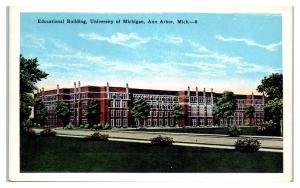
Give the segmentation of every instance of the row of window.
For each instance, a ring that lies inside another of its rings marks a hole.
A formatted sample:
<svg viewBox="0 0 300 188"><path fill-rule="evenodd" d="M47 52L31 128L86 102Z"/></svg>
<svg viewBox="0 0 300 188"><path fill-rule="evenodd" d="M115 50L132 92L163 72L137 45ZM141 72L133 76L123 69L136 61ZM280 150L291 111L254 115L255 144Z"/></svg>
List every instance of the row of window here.
<svg viewBox="0 0 300 188"><path fill-rule="evenodd" d="M195 97L197 96L191 96L190 98L190 102L194 103L198 103L196 102L201 103L206 103L204 102L208 103L211 103L213 101L211 97L205 97L201 96Z"/></svg>
<svg viewBox="0 0 300 188"><path fill-rule="evenodd" d="M111 117L121 117L122 114L122 117L126 117L127 116L127 112L125 109L124 111L120 110L111 110L110 115L111 113Z"/></svg>
<svg viewBox="0 0 300 188"><path fill-rule="evenodd" d="M112 100L111 102L110 100L110 107L113 108L127 108L127 101Z"/></svg>
<svg viewBox="0 0 300 188"><path fill-rule="evenodd" d="M110 92L109 94L109 98L112 99L128 99L129 98L128 93L120 92Z"/></svg>
<svg viewBox="0 0 300 188"><path fill-rule="evenodd" d="M158 95L142 94L134 94L133 96L134 100L145 99L143 100L150 101L160 101L177 102L178 100L178 96L162 95Z"/></svg>
<svg viewBox="0 0 300 188"><path fill-rule="evenodd" d="M197 125L197 119L192 119L192 126L198 126L198 125L203 126L205 125L205 120L203 119L199 119L199 123L198 121L199 124ZM207 125L212 125L212 119L207 119Z"/></svg>

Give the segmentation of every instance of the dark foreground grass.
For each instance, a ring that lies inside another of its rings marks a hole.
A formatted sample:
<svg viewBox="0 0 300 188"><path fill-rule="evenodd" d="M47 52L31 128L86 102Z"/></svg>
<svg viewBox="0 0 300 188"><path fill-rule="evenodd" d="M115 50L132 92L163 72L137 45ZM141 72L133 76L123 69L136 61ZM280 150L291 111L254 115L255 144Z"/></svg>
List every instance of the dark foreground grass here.
<svg viewBox="0 0 300 188"><path fill-rule="evenodd" d="M21 136L21 172L282 172L283 163L282 160L282 153L256 152L258 153L241 153L231 150L215 149L188 147L180 147L176 146L164 147L155 146L148 144L119 142L109 141L105 142L97 141L86 141L76 138L50 137L41 137L37 136L32 138Z"/></svg>
<svg viewBox="0 0 300 188"><path fill-rule="evenodd" d="M138 128L133 130L140 131L159 132L166 132L185 133L189 133L208 134L228 134L228 129L224 127L215 127L211 128L154 128ZM257 135L256 130L258 128L254 127L240 127L243 135ZM128 131L132 131L132 129L127 129ZM123 130L126 131L126 129Z"/></svg>

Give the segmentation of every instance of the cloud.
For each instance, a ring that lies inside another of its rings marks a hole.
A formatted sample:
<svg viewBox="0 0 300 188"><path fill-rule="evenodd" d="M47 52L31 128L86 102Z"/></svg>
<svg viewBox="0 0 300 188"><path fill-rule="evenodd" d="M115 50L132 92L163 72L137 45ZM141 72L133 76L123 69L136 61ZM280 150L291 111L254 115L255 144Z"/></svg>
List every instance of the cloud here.
<svg viewBox="0 0 300 188"><path fill-rule="evenodd" d="M244 43L249 46L254 46L265 49L265 50L272 51L277 51L278 47L281 46L281 42L268 44L266 45L260 44L253 40L242 38L226 38L220 35L216 35L215 38L221 41L228 42L240 42Z"/></svg>
<svg viewBox="0 0 300 188"><path fill-rule="evenodd" d="M191 44L192 48L193 47L197 50L195 51L202 52L209 52L209 50L204 46L198 43L191 41L188 42Z"/></svg>
<svg viewBox="0 0 300 188"><path fill-rule="evenodd" d="M31 35L27 35L22 38L21 39L21 44L23 47L39 49L46 49L45 44L46 44L46 40L43 38Z"/></svg>
<svg viewBox="0 0 300 188"><path fill-rule="evenodd" d="M130 33L128 34L120 33L119 32L115 34L110 36L103 36L99 34L95 33L79 33L79 36L84 39L88 40L105 41L112 44L115 44L128 47L131 48L136 48L142 44L149 42L150 38L144 38L140 36L136 33Z"/></svg>
<svg viewBox="0 0 300 188"><path fill-rule="evenodd" d="M169 36L168 38L167 36L167 41L170 43L177 45L179 45L183 43L183 38L179 36Z"/></svg>

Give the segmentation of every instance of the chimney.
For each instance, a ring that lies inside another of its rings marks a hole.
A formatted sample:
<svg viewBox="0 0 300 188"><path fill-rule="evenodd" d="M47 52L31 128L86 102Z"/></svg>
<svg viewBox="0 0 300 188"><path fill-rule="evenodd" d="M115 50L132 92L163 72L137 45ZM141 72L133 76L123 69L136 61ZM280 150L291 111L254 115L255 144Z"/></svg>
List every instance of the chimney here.
<svg viewBox="0 0 300 188"><path fill-rule="evenodd" d="M57 84L57 94L59 94L59 84Z"/></svg>
<svg viewBox="0 0 300 188"><path fill-rule="evenodd" d="M107 82L106 90L107 96L108 100L110 96L109 95L109 82Z"/></svg>

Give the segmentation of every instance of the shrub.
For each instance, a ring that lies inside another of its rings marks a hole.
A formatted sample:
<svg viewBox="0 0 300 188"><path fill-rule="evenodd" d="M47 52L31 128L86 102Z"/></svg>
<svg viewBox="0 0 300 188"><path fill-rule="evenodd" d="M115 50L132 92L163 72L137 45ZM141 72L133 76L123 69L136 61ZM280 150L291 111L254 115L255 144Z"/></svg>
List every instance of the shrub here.
<svg viewBox="0 0 300 188"><path fill-rule="evenodd" d="M240 135L241 134L241 130L239 126L237 125L230 125L228 128L228 134L233 137L236 137Z"/></svg>
<svg viewBox="0 0 300 188"><path fill-rule="evenodd" d="M257 127L256 131L258 135L270 135L274 136L278 134L275 133L277 132L276 130L276 126L273 122L272 120L268 121L267 121L262 124L263 125L257 126Z"/></svg>
<svg viewBox="0 0 300 188"><path fill-rule="evenodd" d="M36 134L36 132L31 128L24 128L23 133L29 136L35 136Z"/></svg>
<svg viewBox="0 0 300 188"><path fill-rule="evenodd" d="M70 121L66 126L67 129L73 129L73 125Z"/></svg>
<svg viewBox="0 0 300 188"><path fill-rule="evenodd" d="M56 136L56 132L54 131L50 128L45 128L44 130L40 132L40 135L43 136Z"/></svg>
<svg viewBox="0 0 300 188"><path fill-rule="evenodd" d="M252 124L248 123L247 123L243 126L254 126Z"/></svg>
<svg viewBox="0 0 300 188"><path fill-rule="evenodd" d="M113 127L111 124L107 123L106 123L103 129L106 130L111 130Z"/></svg>
<svg viewBox="0 0 300 188"><path fill-rule="evenodd" d="M85 129L89 129L90 127L90 125L89 124L85 124L84 127Z"/></svg>
<svg viewBox="0 0 300 188"><path fill-rule="evenodd" d="M109 136L108 134L101 134L100 132L96 132L90 135L85 137L86 140L96 140L103 141L107 141Z"/></svg>
<svg viewBox="0 0 300 188"><path fill-rule="evenodd" d="M159 136L156 137L151 139L151 144L155 145L164 146L168 146L173 144L173 138L159 135Z"/></svg>
<svg viewBox="0 0 300 188"><path fill-rule="evenodd" d="M244 138L242 139L238 139L235 143L235 148L237 151L244 152L255 152L259 150L261 144L257 139L251 138Z"/></svg>
<svg viewBox="0 0 300 188"><path fill-rule="evenodd" d="M100 124L96 124L98 125L94 125L93 127L95 130L99 130L103 129L103 126Z"/></svg>
<svg viewBox="0 0 300 188"><path fill-rule="evenodd" d="M82 124L78 127L81 129L82 129L86 126Z"/></svg>

